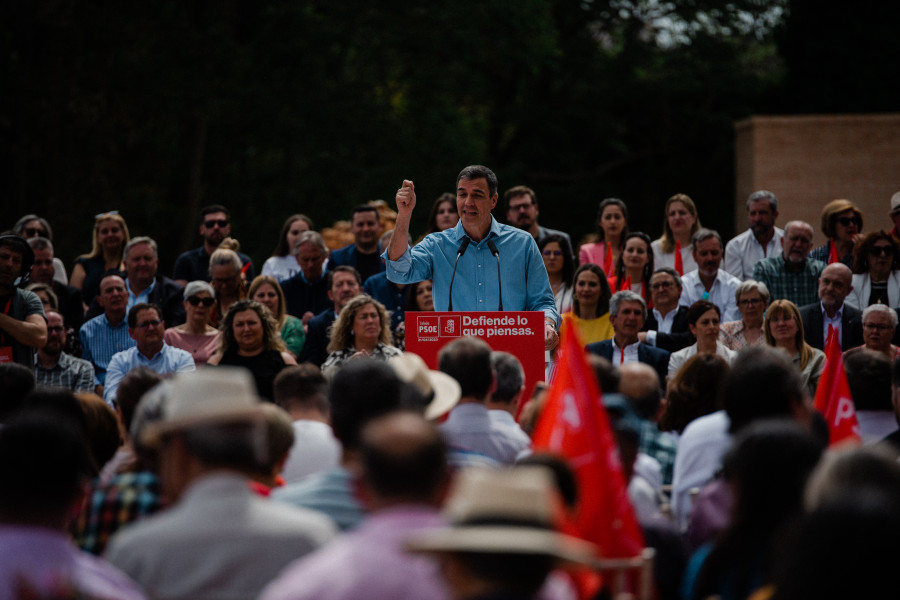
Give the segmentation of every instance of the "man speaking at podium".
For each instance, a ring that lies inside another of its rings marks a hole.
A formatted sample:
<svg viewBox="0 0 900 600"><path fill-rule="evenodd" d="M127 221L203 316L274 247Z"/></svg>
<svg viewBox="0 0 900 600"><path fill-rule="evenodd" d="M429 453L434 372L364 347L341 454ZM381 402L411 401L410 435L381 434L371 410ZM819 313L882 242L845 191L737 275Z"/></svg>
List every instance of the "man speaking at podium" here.
<svg viewBox="0 0 900 600"><path fill-rule="evenodd" d="M551 350L558 344L557 330L559 319L546 270L536 244L528 232L499 223L490 215L498 200L498 179L488 167L473 165L462 170L457 179L457 207L460 219L456 227L429 235L413 248L409 248L409 226L416 199L413 181L404 180L396 195L398 215L390 245L384 255L388 280L397 283L411 283L429 279L433 281L433 300L436 311L543 311L545 315L545 348Z"/></svg>

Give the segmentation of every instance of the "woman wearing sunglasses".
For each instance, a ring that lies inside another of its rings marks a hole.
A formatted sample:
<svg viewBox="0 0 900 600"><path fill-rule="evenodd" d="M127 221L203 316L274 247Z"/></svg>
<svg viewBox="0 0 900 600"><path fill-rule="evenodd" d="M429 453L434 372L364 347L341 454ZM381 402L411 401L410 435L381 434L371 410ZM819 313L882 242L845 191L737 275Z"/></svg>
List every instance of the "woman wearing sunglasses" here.
<svg viewBox="0 0 900 600"><path fill-rule="evenodd" d="M823 207L821 218L821 226L823 233L829 239L825 244L810 251L809 257L823 262L827 264L834 262L833 255L841 262L852 268L853 252L855 246L862 237L861 232L863 225L863 214L851 201L844 199L838 199L830 202Z"/></svg>
<svg viewBox="0 0 900 600"><path fill-rule="evenodd" d="M194 281L187 284L184 289L184 306L187 318L184 324L166 329L164 336L164 340L168 345L188 351L192 356L197 367L204 365L217 348L221 332L208 324L211 310L215 303L215 292L211 285L204 281Z"/></svg>
<svg viewBox="0 0 900 600"><path fill-rule="evenodd" d="M845 299L846 303L861 310L873 304L883 304L893 308L900 306L900 246L889 233L882 230L868 233L858 244L854 250L852 268L854 274L852 278L852 290Z"/></svg>

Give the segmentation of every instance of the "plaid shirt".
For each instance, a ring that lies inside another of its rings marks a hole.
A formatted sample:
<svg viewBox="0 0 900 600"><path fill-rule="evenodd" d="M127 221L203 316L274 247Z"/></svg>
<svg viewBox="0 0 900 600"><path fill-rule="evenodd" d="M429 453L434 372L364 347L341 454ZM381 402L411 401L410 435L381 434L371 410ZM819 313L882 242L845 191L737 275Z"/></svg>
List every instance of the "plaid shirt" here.
<svg viewBox="0 0 900 600"><path fill-rule="evenodd" d="M75 544L84 550L96 555L102 555L111 536L121 527L148 515L155 513L162 507L159 478L153 473L148 471L122 473L113 477L109 484L101 485L97 479L93 483L84 506L74 526L73 537Z"/></svg>
<svg viewBox="0 0 900 600"><path fill-rule="evenodd" d="M805 262L801 271L795 273L786 271L783 255L759 260L754 267L753 279L764 283L770 291L770 300L783 299L791 300L798 307L818 302L818 279L821 272L826 266L823 262L808 258Z"/></svg>
<svg viewBox="0 0 900 600"><path fill-rule="evenodd" d="M69 355L65 353L61 353L56 365L49 369L45 368L36 360L34 365L36 387L64 388L76 393L94 391L94 369L90 362Z"/></svg>
<svg viewBox="0 0 900 600"><path fill-rule="evenodd" d="M648 420L640 419L640 434L639 451L654 458L659 462L661 469L661 476L663 485L668 485L672 483L675 458L677 446L675 438L667 432L660 431L656 423Z"/></svg>

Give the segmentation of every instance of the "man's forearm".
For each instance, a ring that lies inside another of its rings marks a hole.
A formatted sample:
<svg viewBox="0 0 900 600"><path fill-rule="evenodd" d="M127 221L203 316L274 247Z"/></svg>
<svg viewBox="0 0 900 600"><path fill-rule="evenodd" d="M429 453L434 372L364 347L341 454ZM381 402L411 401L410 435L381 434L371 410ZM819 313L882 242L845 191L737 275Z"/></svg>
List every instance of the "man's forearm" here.
<svg viewBox="0 0 900 600"><path fill-rule="evenodd" d="M389 260L394 261L398 260L406 251L409 245L409 218L404 218L401 216L398 218L393 231L390 244L388 248L388 256Z"/></svg>
<svg viewBox="0 0 900 600"><path fill-rule="evenodd" d="M46 344L47 336L46 324L43 322L43 318L37 315L32 315L37 317L35 320L29 317L22 321L0 312L0 328L20 343L36 348L41 348Z"/></svg>

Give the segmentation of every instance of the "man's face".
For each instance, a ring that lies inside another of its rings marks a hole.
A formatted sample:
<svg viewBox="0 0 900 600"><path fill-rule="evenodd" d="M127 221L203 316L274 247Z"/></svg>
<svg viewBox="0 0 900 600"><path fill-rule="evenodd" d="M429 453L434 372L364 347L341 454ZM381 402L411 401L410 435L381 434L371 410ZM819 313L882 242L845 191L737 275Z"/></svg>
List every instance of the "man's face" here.
<svg viewBox="0 0 900 600"><path fill-rule="evenodd" d="M778 215L778 211L773 211L768 200L763 199L750 202L748 209L749 226L755 236L763 236L773 232L775 221Z"/></svg>
<svg viewBox="0 0 900 600"><path fill-rule="evenodd" d="M675 281L674 277L668 273L660 272L653 275L650 282L652 303L656 307L672 307L677 304L680 297L680 290Z"/></svg>
<svg viewBox="0 0 900 600"><path fill-rule="evenodd" d="M322 269L325 259L325 254L319 246L311 243L305 243L298 246L297 255L298 262L305 277L310 281L314 281L321 277L322 273Z"/></svg>
<svg viewBox="0 0 900 600"><path fill-rule="evenodd" d="M158 265L158 261L150 244L141 243L131 247L124 261L127 275L129 281L149 282L156 276Z"/></svg>
<svg viewBox="0 0 900 600"><path fill-rule="evenodd" d="M12 287L14 283L21 273L23 256L21 252L9 246L0 246L0 287Z"/></svg>
<svg viewBox="0 0 900 600"><path fill-rule="evenodd" d="M487 178L480 178L472 180L459 179L457 194L457 209L464 227L468 231L481 235L482 231L490 227L491 217L490 211L495 207L498 199L497 192L490 196Z"/></svg>
<svg viewBox="0 0 900 600"><path fill-rule="evenodd" d="M52 356L56 356L60 354L66 342L66 333L62 316L58 313L53 311L46 312L47 324L47 341L43 351Z"/></svg>
<svg viewBox="0 0 900 600"><path fill-rule="evenodd" d="M783 257L786 262L797 264L805 261L812 245L812 232L808 227L793 225L786 230L782 241L783 253Z"/></svg>
<svg viewBox="0 0 900 600"><path fill-rule="evenodd" d="M612 323L615 333L628 343L632 343L638 339L638 333L644 324L643 311L643 307L639 302L631 301L626 301L619 304L618 314L613 318Z"/></svg>
<svg viewBox="0 0 900 600"><path fill-rule="evenodd" d="M877 312L873 312L868 315L863 323L863 335L865 346L870 349L883 352L889 349L894 332L890 317L883 313Z"/></svg>
<svg viewBox="0 0 900 600"><path fill-rule="evenodd" d="M351 224L351 232L354 236L357 245L363 248L372 248L376 246L382 230L377 212L373 211L363 211L354 213Z"/></svg>
<svg viewBox="0 0 900 600"><path fill-rule="evenodd" d="M134 339L139 350L143 352L147 350L157 351L162 344L165 325L160 316L155 309L144 309L137 312L134 328L129 328L129 335Z"/></svg>
<svg viewBox="0 0 900 600"><path fill-rule="evenodd" d="M32 283L42 283L47 285L51 285L54 277L53 254L49 248L44 248L40 249L34 249L35 261L29 278Z"/></svg>
<svg viewBox="0 0 900 600"><path fill-rule="evenodd" d="M507 221L518 228L526 230L532 227L536 223L539 212L538 206L532 200L531 196L527 194L523 194L510 198L507 210Z"/></svg>
<svg viewBox="0 0 900 600"><path fill-rule="evenodd" d="M823 304L828 308L837 309L843 304L844 300L851 290L851 273L845 267L843 269L836 265L830 265L822 271L819 280L819 286L818 290L819 296Z"/></svg>
<svg viewBox="0 0 900 600"><path fill-rule="evenodd" d="M332 281L331 288L328 293L329 298L334 302L336 312L339 313L350 300L361 293L360 286L356 278L352 273L342 272L339 271L332 274Z"/></svg>
<svg viewBox="0 0 900 600"><path fill-rule="evenodd" d="M717 238L712 237L697 243L693 251L693 257L698 266L699 273L712 278L716 276L721 262L723 253L721 244Z"/></svg>
<svg viewBox="0 0 900 600"><path fill-rule="evenodd" d="M203 218L203 221L200 226L200 233L206 243L216 248L222 241L226 237L230 234L230 225L227 216L224 212L207 213Z"/></svg>
<svg viewBox="0 0 900 600"><path fill-rule="evenodd" d="M240 275L234 264L227 264L215 265L211 267L211 284L218 295L233 296L237 291L240 280Z"/></svg>
<svg viewBox="0 0 900 600"><path fill-rule="evenodd" d="M123 279L117 276L109 276L102 280L100 286L100 292L98 296L98 303L104 308L106 315L120 315L124 313L127 305L128 296Z"/></svg>

